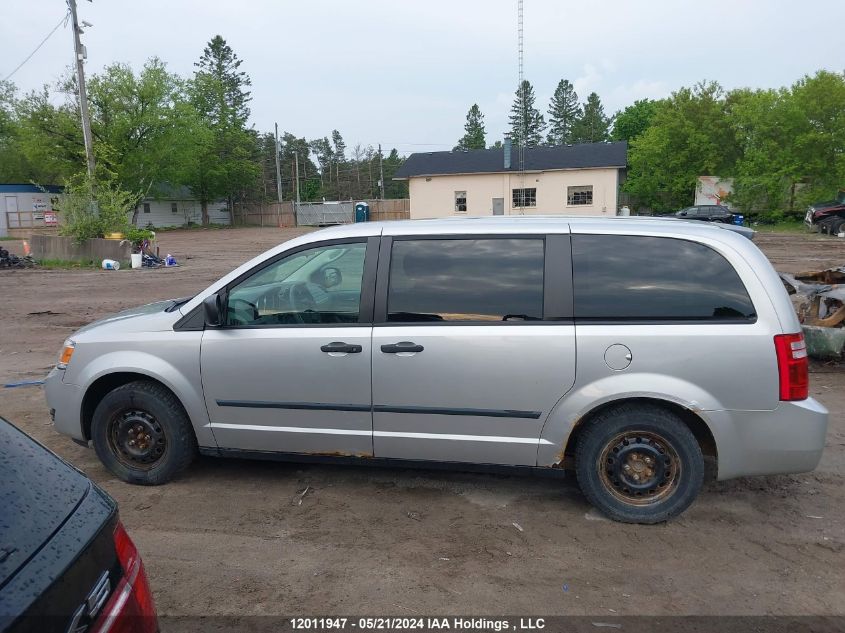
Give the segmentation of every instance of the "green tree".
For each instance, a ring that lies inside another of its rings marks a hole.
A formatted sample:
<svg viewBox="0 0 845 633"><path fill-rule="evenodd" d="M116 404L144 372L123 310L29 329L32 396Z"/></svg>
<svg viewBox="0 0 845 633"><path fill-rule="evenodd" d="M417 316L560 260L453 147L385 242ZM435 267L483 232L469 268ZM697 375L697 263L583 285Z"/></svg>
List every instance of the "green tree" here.
<svg viewBox="0 0 845 633"><path fill-rule="evenodd" d="M581 108L578 101L578 97L573 85L567 80L563 79L559 83L551 99L549 110L549 130L546 143L553 146L571 143L573 138L573 128L581 116Z"/></svg>
<svg viewBox="0 0 845 633"><path fill-rule="evenodd" d="M184 125L187 106L183 80L168 72L163 62L155 57L146 62L137 76L127 64L110 64L100 73L92 76L88 85L89 103L98 164L115 177L122 187L128 191L147 193L157 184L178 179L178 166L185 152L189 150L189 129ZM75 79L64 87L67 94L75 94Z"/></svg>
<svg viewBox="0 0 845 633"><path fill-rule="evenodd" d="M341 184L341 167L345 165L346 159L346 145L339 131L335 129L331 133L332 143L332 149L335 172L335 198L340 199L344 197L344 193L348 193L348 178L344 178L345 182L343 187ZM344 169L344 176L346 175Z"/></svg>
<svg viewBox="0 0 845 633"><path fill-rule="evenodd" d="M15 106L20 150L28 164L33 167L28 174L32 180L45 184L53 184L61 182L83 168L85 164L85 154L80 121L74 103L70 99L59 105L55 103L46 85L42 89L27 93Z"/></svg>
<svg viewBox="0 0 845 633"><path fill-rule="evenodd" d="M16 88L14 84L8 81L0 81L0 182L12 183L17 182L27 182L35 177L35 172L24 154L21 145L21 130L16 111Z"/></svg>
<svg viewBox="0 0 845 633"><path fill-rule="evenodd" d="M486 132L484 124L484 117L477 104L473 104L467 113L466 120L464 127L465 133L453 150L456 151L462 151L476 149L485 149L486 145Z"/></svg>
<svg viewBox="0 0 845 633"><path fill-rule="evenodd" d="M691 88L682 88L658 104L650 127L631 142L628 155L628 173L624 189L638 197L642 203L658 210L670 210L692 204L699 175L727 175L732 173L739 153L739 146L727 115L727 105L724 92L717 82L702 82Z"/></svg>
<svg viewBox="0 0 845 633"><path fill-rule="evenodd" d="M774 90L755 90L743 89L732 91L727 98L729 117L740 151L734 172L734 189L730 199L746 211L784 211L799 215L809 201L832 198L834 193L845 181L845 74L821 71L812 77L806 76L789 88Z"/></svg>
<svg viewBox="0 0 845 633"><path fill-rule="evenodd" d="M281 141L281 166L282 180L285 187L284 191L285 198L296 201L296 166L298 161L299 169L299 175L300 197L302 201L317 200L321 193L321 184L319 176L319 170L310 157L311 152L309 142L305 139L288 132L284 132Z"/></svg>
<svg viewBox="0 0 845 633"><path fill-rule="evenodd" d="M320 171L320 183L322 191L326 197L333 197L330 191L332 191L331 183L332 173L332 166L335 154L328 136L322 138L312 140L309 144L309 148L314 154L318 163Z"/></svg>
<svg viewBox="0 0 845 633"><path fill-rule="evenodd" d="M388 155L384 158L383 165L385 181L385 194L386 198L408 198L408 181L396 181L392 180L393 176L403 163L405 159L399 155L397 150L393 148Z"/></svg>
<svg viewBox="0 0 845 633"><path fill-rule="evenodd" d="M602 103L597 93L593 92L588 97L586 102L583 106L581 115L576 121L573 127L572 140L575 143L590 143L607 141L609 137L609 130L611 122L610 118L605 115Z"/></svg>
<svg viewBox="0 0 845 633"><path fill-rule="evenodd" d="M515 146L534 147L541 145L543 139L542 134L546 126L543 116L535 106L535 98L533 86L528 80L524 80L515 92L515 100L512 106L509 121L511 128L511 136Z"/></svg>
<svg viewBox="0 0 845 633"><path fill-rule="evenodd" d="M128 65L114 64L91 76L88 87L92 132L99 173L97 177L116 178L122 189L145 193L157 182L177 180L180 165L191 144L189 130L185 124L190 121L183 80L168 72L160 60L153 58L136 75ZM30 169L30 179L45 183L60 182L83 168L85 159L76 95L76 78L71 76L59 83L58 89L64 100L56 106L56 95L51 95L46 86L42 90L31 92L18 102L16 106L21 151L29 165L37 165L37 169Z"/></svg>
<svg viewBox="0 0 845 633"><path fill-rule="evenodd" d="M254 159L254 137L245 127L250 112L247 104L251 99L249 88L251 81L244 71L239 70L242 62L220 35L213 37L204 50L189 88L190 100L197 114L193 135L194 144L190 159L185 161L182 179L200 201L203 224L208 224L208 203L222 198L228 199L231 208L235 199L242 196L245 189L258 178L260 167Z"/></svg>
<svg viewBox="0 0 845 633"><path fill-rule="evenodd" d="M630 141L640 136L651 124L657 108L657 101L645 99L635 101L635 102L616 114L613 121L613 129L611 135L611 139L615 141Z"/></svg>

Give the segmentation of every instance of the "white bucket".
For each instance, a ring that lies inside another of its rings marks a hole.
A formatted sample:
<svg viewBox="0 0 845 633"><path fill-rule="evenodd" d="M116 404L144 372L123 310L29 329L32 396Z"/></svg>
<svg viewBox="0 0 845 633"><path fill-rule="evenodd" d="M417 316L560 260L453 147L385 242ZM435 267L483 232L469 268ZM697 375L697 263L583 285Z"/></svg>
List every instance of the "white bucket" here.
<svg viewBox="0 0 845 633"><path fill-rule="evenodd" d="M142 253L131 253L131 266L133 269L142 268Z"/></svg>
<svg viewBox="0 0 845 633"><path fill-rule="evenodd" d="M106 270L120 270L120 265L119 261L114 260L110 259L103 259L102 262L102 268Z"/></svg>

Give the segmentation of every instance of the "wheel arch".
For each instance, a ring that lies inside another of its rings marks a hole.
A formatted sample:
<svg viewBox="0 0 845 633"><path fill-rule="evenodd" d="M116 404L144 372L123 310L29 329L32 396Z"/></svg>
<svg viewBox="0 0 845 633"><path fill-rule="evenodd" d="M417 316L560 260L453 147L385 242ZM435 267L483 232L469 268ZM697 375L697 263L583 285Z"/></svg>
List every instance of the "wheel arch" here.
<svg viewBox="0 0 845 633"><path fill-rule="evenodd" d="M710 462L715 470L718 460L718 451L715 438L707 422L695 411L676 402L653 397L628 397L599 404L581 416L574 424L561 451L559 464L566 469L571 469L574 464L574 457L580 436L587 424L599 414L624 404L645 404L661 408L671 412L679 417L692 432L706 460ZM713 479L717 474L713 472Z"/></svg>
<svg viewBox="0 0 845 633"><path fill-rule="evenodd" d="M82 400L81 413L82 432L85 440L91 440L91 428L94 412L97 406L108 393L121 386L136 381L144 381L154 383L167 390L179 404L190 421L190 415L178 394L165 383L150 375L131 371L117 371L100 376L89 385Z"/></svg>

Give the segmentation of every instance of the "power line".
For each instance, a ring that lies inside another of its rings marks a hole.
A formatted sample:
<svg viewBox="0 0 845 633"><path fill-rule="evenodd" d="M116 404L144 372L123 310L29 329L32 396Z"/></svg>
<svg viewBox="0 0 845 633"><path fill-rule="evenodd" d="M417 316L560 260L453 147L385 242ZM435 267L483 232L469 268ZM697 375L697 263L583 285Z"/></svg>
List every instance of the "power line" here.
<svg viewBox="0 0 845 633"><path fill-rule="evenodd" d="M20 68L26 64L57 30L64 23L66 24L70 12L68 10L59 22L38 45L14 70L5 77L2 81L6 81L12 77Z"/></svg>

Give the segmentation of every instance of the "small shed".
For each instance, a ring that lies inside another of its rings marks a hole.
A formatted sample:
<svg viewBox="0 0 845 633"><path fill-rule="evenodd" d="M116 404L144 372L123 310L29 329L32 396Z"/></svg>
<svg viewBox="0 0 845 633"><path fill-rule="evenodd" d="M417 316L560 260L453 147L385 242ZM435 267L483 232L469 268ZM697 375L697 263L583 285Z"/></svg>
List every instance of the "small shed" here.
<svg viewBox="0 0 845 633"><path fill-rule="evenodd" d="M62 187L54 185L41 186L32 184L14 183L0 184L0 237L6 237L9 229L25 229L55 225L56 221L54 207L58 194L62 192Z"/></svg>

